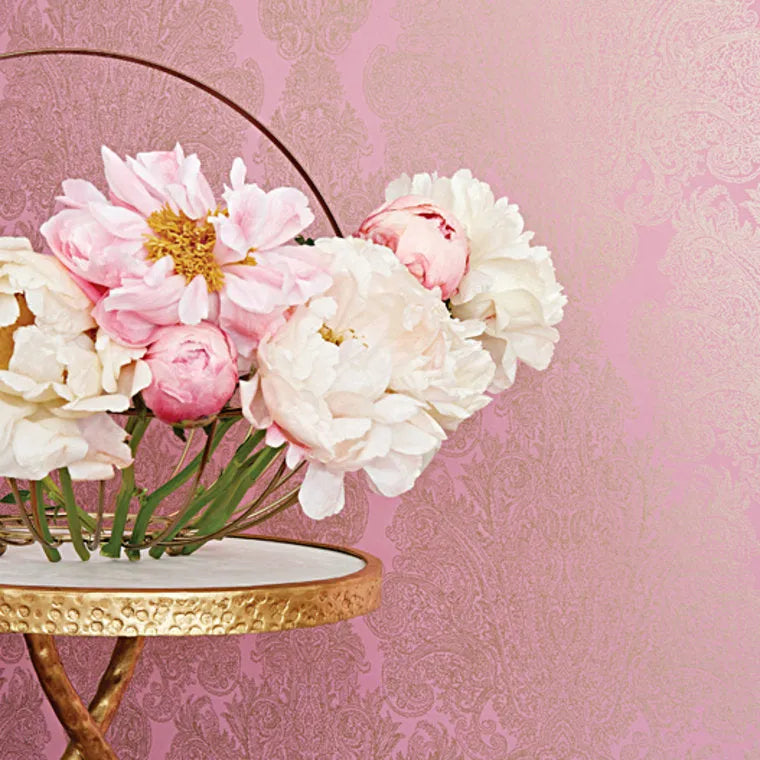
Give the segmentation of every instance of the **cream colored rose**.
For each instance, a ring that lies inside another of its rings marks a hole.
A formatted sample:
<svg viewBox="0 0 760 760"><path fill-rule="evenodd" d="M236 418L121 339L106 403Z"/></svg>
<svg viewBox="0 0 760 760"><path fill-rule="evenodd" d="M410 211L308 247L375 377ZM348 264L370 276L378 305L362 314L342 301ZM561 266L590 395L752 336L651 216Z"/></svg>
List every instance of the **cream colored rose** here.
<svg viewBox="0 0 760 760"><path fill-rule="evenodd" d="M333 285L295 310L285 325L263 339L257 353L258 370L252 382L240 382L243 413L256 427L269 427L267 441L274 445L289 442L288 462L291 466L302 457L309 463L299 498L305 514L317 519L338 512L344 504L343 477L346 472L363 470L376 490L391 497L410 489L446 437L444 428L451 429L490 401L483 393L494 373L493 362L477 341L468 336L482 331L482 325L464 324L451 318L436 292L425 289L388 249L356 238L316 240L315 249L329 259Z"/></svg>
<svg viewBox="0 0 760 760"><path fill-rule="evenodd" d="M26 238L0 238L0 476L39 479L58 467L70 466L72 477L94 479L112 477L114 467L125 467L132 461L123 430L105 412L127 410L131 396L150 383L150 374L140 357L143 351L124 347L97 333L90 311L93 305L54 258L34 252Z"/></svg>

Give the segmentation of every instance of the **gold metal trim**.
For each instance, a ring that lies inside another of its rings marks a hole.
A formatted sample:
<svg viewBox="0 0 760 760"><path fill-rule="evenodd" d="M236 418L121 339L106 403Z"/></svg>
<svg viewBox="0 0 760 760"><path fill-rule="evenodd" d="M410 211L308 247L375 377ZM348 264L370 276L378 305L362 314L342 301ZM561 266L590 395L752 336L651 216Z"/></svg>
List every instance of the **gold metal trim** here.
<svg viewBox="0 0 760 760"><path fill-rule="evenodd" d="M240 538L275 541L310 546L346 553L362 559L366 564L361 570L343 577L291 584L276 584L264 586L191 589L68 588L12 585L0 585L0 634L6 632L80 636L116 636L125 637L166 635L175 636L219 635L267 632L313 626L336 622L365 614L377 608L380 603L382 565L379 559L363 551L325 544L262 536L236 536Z"/></svg>

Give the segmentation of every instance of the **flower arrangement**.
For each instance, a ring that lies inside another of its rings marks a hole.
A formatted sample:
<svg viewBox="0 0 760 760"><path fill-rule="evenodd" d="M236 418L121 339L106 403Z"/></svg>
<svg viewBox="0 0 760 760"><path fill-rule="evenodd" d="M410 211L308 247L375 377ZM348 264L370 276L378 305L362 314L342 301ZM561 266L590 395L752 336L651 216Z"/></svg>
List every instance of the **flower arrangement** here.
<svg viewBox="0 0 760 760"><path fill-rule="evenodd" d="M0 471L11 488L2 501L16 504L17 514L3 516L0 547L36 539L53 561L62 539L70 540L82 560L98 547L107 556L192 552L210 539L247 529L297 502L308 516L319 520L344 508L344 473L363 471L373 490L390 497L410 489L450 432L514 382L518 360L540 371L549 366L565 301L546 248L531 245L518 209L463 169L449 178L426 174L399 177L386 188L386 201L360 224L354 237L307 239L301 235L314 219L305 194L289 186L267 191L246 180L245 162L236 158L220 201L216 200L197 158L177 146L171 151L147 152L123 159L104 146L102 152L108 196L84 179L64 180L59 210L40 227L50 253L35 253L24 238L0 238ZM188 443L170 478L150 493L137 483L133 463L141 439L153 419L171 426ZM238 435L236 451L214 479L203 479L212 455L227 436ZM85 509L76 501L72 481L98 481L97 509ZM120 470L122 478L111 509L106 510L104 482ZM185 489L181 507L167 516L158 507L178 489ZM190 459L190 441L195 433L205 436L203 447ZM302 483L290 480L303 469Z"/></svg>

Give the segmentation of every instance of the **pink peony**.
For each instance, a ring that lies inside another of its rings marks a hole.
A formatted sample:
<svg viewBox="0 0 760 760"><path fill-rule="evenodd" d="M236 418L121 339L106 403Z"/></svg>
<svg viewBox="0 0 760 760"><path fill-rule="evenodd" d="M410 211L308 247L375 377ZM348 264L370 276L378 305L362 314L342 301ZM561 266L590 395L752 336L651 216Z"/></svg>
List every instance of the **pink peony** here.
<svg viewBox="0 0 760 760"><path fill-rule="evenodd" d="M192 326L174 326L162 328L156 340L149 348L145 358L152 374L152 382L143 392L144 401L157 417L165 422L170 423L200 419L218 413L234 392L238 380L236 364L237 354L234 346L221 330L208 322Z"/></svg>
<svg viewBox="0 0 760 760"><path fill-rule="evenodd" d="M151 232L143 217L130 210L113 206L92 184L83 180L64 180L63 185L64 195L58 198L66 207L41 225L41 232L55 255L76 277L78 282L91 285L85 292L94 301L110 287L117 287L125 275L140 276L147 270L143 249L143 237Z"/></svg>
<svg viewBox="0 0 760 760"><path fill-rule="evenodd" d="M429 289L440 286L442 299L448 299L454 293L468 268L469 250L468 239L462 225L453 214L434 204L430 199L416 195L406 195L384 204L367 217L358 230L358 236L393 250L399 259L423 286Z"/></svg>
<svg viewBox="0 0 760 760"><path fill-rule="evenodd" d="M263 332L282 322L287 310L328 287L331 282L319 257L307 247L286 244L314 220L305 195L294 188L278 188L268 193L245 180L246 168L241 158L232 163L231 186L223 195L226 206L218 207L196 155L185 156L179 144L173 151L145 153L123 160L104 146L102 153L109 190L109 199L84 180L66 180L60 201L66 206L43 225L42 232L56 257L75 275L96 306L92 315L113 338L129 346L145 346L155 340L162 327L178 324L196 325L203 321L218 324L229 335L242 359L249 360Z"/></svg>

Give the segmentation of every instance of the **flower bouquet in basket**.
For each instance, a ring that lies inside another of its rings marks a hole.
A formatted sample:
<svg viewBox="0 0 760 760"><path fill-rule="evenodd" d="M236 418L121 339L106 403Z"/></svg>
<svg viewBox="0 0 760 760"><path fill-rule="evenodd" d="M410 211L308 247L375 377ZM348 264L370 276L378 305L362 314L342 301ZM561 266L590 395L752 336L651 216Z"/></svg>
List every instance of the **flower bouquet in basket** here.
<svg viewBox="0 0 760 760"><path fill-rule="evenodd" d="M49 559L58 560L60 542L70 540L82 560L97 548L108 557L190 553L209 540L247 529L297 502L315 520L344 508L344 473L363 470L372 489L391 497L409 490L450 432L513 382L518 359L538 370L549 365L565 301L546 248L532 246L517 208L463 169L449 179L426 174L397 179L386 189L386 202L362 221L354 237L306 239L300 235L314 219L305 194L287 186L268 191L246 181L246 165L236 158L220 201L215 197L195 155L186 156L179 145L172 151L143 153L125 160L103 147L107 197L85 179L65 180L58 212L40 227L51 253L36 253L23 238L0 238L0 474L9 482L0 527L0 552L9 545L39 541ZM169 478L152 491L138 484L132 464L147 428L155 420L170 426L187 443ZM211 456L227 437L238 444L226 465L207 478ZM78 501L72 481L98 481L98 496ZM107 505L105 481L121 470L120 484ZM178 508L168 514L160 506L177 491Z"/></svg>

